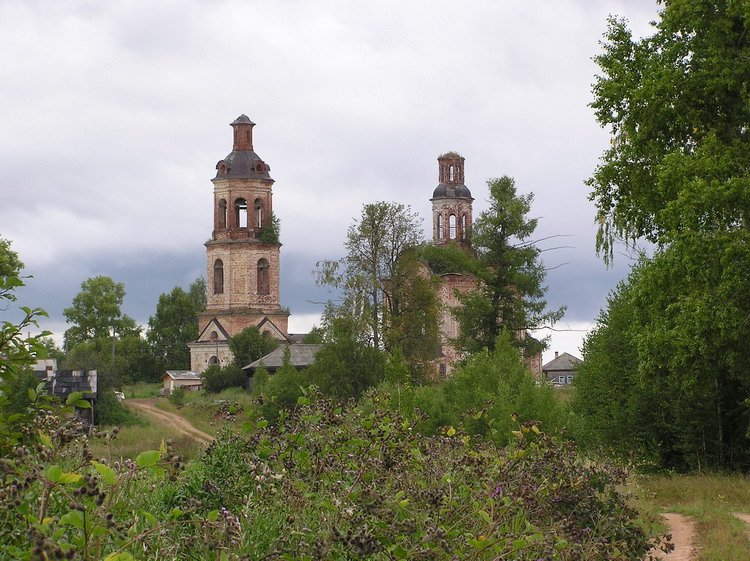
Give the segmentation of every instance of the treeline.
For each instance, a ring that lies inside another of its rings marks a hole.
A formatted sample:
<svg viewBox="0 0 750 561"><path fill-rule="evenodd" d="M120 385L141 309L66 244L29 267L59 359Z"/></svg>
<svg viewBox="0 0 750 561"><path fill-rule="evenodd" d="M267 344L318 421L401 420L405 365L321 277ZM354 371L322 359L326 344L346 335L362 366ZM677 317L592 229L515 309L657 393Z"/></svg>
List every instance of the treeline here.
<svg viewBox="0 0 750 561"><path fill-rule="evenodd" d="M648 240L655 248L651 257L642 256L628 278L612 294L584 348L584 363L578 375L575 406L581 438L592 446L659 467L680 470L746 468L750 465L750 179L750 20L745 2L666 1L653 35L634 41L624 21L612 19L598 61L601 72L594 85L594 107L599 123L612 132L612 142L588 184L599 214L599 249L608 262L618 241Z"/></svg>

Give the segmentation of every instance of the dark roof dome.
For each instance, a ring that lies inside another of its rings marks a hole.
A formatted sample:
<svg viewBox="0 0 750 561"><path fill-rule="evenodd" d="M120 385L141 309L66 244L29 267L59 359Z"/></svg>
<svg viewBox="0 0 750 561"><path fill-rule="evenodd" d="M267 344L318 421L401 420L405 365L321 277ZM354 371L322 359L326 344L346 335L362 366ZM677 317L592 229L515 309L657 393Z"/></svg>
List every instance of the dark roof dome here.
<svg viewBox="0 0 750 561"><path fill-rule="evenodd" d="M433 199L442 198L454 198L473 199L469 189L464 184L456 185L449 185L441 182L434 191L432 197Z"/></svg>
<svg viewBox="0 0 750 561"><path fill-rule="evenodd" d="M231 125L240 124L247 124L254 125L256 124L252 122L247 115L243 114L242 114L234 120L231 124Z"/></svg>
<svg viewBox="0 0 750 561"><path fill-rule="evenodd" d="M233 127L233 150L228 156L216 164L217 173L215 179L227 178L262 179L272 181L269 175L270 168L253 150L253 129L255 125L246 114L242 114L229 124Z"/></svg>
<svg viewBox="0 0 750 561"><path fill-rule="evenodd" d="M261 159L254 151L246 150L234 150L226 158L218 162L216 166L217 172L216 178L250 178L271 179L269 174L270 166L261 160Z"/></svg>

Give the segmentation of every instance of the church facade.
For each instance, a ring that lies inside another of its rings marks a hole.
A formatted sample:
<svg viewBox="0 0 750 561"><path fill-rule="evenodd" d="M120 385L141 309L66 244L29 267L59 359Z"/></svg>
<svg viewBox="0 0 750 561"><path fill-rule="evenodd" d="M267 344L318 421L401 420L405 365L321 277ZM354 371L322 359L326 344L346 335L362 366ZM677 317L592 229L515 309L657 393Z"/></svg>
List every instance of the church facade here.
<svg viewBox="0 0 750 561"><path fill-rule="evenodd" d="M212 364L228 365L233 359L229 346L229 339L247 327L254 326L282 341L288 341L288 311L280 305L280 245L273 218L273 180L270 176L270 166L259 157L253 146L253 123L244 113L230 124L233 130L233 150L215 165L217 172L213 180L213 229L211 237L205 244L207 265L207 308L198 316L199 338L189 345L191 356L191 370L199 374Z"/></svg>

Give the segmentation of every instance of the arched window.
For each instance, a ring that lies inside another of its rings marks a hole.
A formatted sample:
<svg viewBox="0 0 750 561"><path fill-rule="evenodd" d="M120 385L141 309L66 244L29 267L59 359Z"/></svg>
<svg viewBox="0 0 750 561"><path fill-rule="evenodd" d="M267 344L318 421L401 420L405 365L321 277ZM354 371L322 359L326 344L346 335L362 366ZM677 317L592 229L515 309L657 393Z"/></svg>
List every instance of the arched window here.
<svg viewBox="0 0 750 561"><path fill-rule="evenodd" d="M465 213L462 215L461 228L461 235L463 240L466 240L468 236L467 223L467 216Z"/></svg>
<svg viewBox="0 0 750 561"><path fill-rule="evenodd" d="M261 258L257 264L257 294L269 294L270 290L269 277L269 262L265 258Z"/></svg>
<svg viewBox="0 0 750 561"><path fill-rule="evenodd" d="M220 363L218 362L220 362L218 357L214 355L215 356L211 356L208 360L208 364L211 365L215 365Z"/></svg>
<svg viewBox="0 0 750 561"><path fill-rule="evenodd" d="M240 198L235 201L235 219L237 227L244 228L248 227L248 211L247 202L244 198Z"/></svg>
<svg viewBox="0 0 750 561"><path fill-rule="evenodd" d="M451 240L456 239L456 217L453 213L449 217L449 237Z"/></svg>
<svg viewBox="0 0 750 561"><path fill-rule="evenodd" d="M437 239L440 240L442 239L444 234L443 231L443 219L442 214L438 214L437 219Z"/></svg>
<svg viewBox="0 0 750 561"><path fill-rule="evenodd" d="M254 228L263 228L263 200L259 198L254 201Z"/></svg>
<svg viewBox="0 0 750 561"><path fill-rule="evenodd" d="M218 216L217 229L226 229L227 213L227 203L225 199L220 199L218 206Z"/></svg>
<svg viewBox="0 0 750 561"><path fill-rule="evenodd" d="M213 286L214 294L223 294L224 290L224 276L223 263L221 259L217 259L214 264Z"/></svg>
<svg viewBox="0 0 750 561"><path fill-rule="evenodd" d="M454 166L452 165L450 166L449 167L449 181L453 181L454 179Z"/></svg>

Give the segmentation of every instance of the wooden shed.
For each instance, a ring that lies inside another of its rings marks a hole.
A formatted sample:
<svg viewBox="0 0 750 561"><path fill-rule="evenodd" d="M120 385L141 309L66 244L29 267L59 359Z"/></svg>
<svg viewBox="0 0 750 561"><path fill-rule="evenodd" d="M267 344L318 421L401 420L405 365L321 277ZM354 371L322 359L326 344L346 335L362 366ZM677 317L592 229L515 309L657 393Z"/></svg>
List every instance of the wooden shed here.
<svg viewBox="0 0 750 561"><path fill-rule="evenodd" d="M170 394L177 388L184 388L185 390L198 391L202 389L203 381L199 375L192 371L178 370L167 370L162 377L163 386L165 394Z"/></svg>

